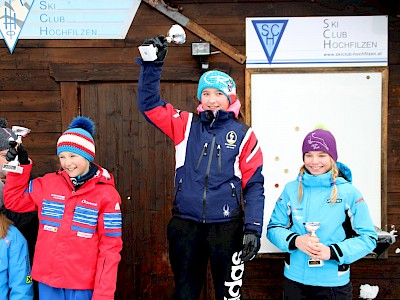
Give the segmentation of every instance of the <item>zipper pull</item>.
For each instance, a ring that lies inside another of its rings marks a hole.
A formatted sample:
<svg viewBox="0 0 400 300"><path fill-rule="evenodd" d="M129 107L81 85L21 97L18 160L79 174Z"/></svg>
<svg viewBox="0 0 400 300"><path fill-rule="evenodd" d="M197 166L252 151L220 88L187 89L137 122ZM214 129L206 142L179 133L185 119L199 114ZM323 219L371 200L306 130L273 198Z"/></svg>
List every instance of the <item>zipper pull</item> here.
<svg viewBox="0 0 400 300"><path fill-rule="evenodd" d="M178 191L181 191L182 189L182 180L183 182L182 178L181 178L178 183Z"/></svg>
<svg viewBox="0 0 400 300"><path fill-rule="evenodd" d="M201 162L203 157L206 156L207 156L207 151L208 143L204 143L203 148L201 152L197 163L196 170L199 168Z"/></svg>
<svg viewBox="0 0 400 300"><path fill-rule="evenodd" d="M205 143L203 149L203 156L207 156L207 151L208 143Z"/></svg>
<svg viewBox="0 0 400 300"><path fill-rule="evenodd" d="M221 147L218 143L217 148L217 157L221 156L220 155Z"/></svg>
<svg viewBox="0 0 400 300"><path fill-rule="evenodd" d="M232 197L235 197L236 195L235 190L235 186L231 181L230 183L232 190Z"/></svg>

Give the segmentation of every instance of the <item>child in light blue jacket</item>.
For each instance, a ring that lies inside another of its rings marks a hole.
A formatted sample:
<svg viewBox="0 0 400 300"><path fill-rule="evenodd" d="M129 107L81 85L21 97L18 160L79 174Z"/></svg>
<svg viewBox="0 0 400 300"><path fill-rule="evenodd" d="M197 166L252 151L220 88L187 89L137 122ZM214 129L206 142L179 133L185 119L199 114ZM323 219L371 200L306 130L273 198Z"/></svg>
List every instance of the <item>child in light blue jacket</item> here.
<svg viewBox="0 0 400 300"><path fill-rule="evenodd" d="M30 276L31 270L28 250L27 241L17 228L13 226L11 221L5 217L1 212L0 215L0 299L5 300L33 300L33 284Z"/></svg>
<svg viewBox="0 0 400 300"><path fill-rule="evenodd" d="M351 171L343 164L337 161L336 141L333 135L327 130L318 129L311 132L305 137L302 148L304 164L301 168L297 180L288 183L277 201L267 229L267 237L273 244L286 253L284 272L284 300L307 299L352 299L352 286L350 280L350 264L370 253L375 248L378 237L371 219L367 205L361 194L352 184ZM310 228L310 222L313 222L314 228Z"/></svg>

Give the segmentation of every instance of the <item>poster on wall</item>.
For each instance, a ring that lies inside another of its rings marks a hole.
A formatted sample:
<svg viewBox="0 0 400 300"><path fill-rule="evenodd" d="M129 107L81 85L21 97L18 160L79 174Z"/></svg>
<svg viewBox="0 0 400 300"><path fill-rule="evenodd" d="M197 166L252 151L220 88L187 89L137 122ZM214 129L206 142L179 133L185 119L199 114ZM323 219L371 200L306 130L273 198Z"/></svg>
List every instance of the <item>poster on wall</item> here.
<svg viewBox="0 0 400 300"><path fill-rule="evenodd" d="M388 16L328 16L324 17L308 17L246 18L246 68L276 68L299 67L336 67L387 66L388 56Z"/></svg>

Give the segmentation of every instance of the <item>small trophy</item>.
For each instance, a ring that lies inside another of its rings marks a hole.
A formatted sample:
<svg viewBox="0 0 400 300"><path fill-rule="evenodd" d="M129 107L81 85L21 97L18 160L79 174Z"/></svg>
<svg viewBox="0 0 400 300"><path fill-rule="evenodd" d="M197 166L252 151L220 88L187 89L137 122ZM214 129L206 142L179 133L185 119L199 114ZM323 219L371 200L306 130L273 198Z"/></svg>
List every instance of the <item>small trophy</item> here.
<svg viewBox="0 0 400 300"><path fill-rule="evenodd" d="M3 164L2 170L4 171L17 173L21 174L23 173L23 169L20 165L19 161L18 160L18 156L16 156L15 159L7 164ZM16 141L18 145L16 147L22 143L22 137L26 137L30 132L31 130L27 128L19 126L12 126L12 130L15 134L17 136L17 140ZM9 141L13 141L15 140L11 137L10 136Z"/></svg>
<svg viewBox="0 0 400 300"><path fill-rule="evenodd" d="M176 24L170 28L167 34L166 39L168 43L180 44L184 44L186 40L186 34L184 30L180 25ZM157 59L157 53L158 49L152 44L148 45L142 45L138 47L140 53L143 60L144 61L153 61Z"/></svg>
<svg viewBox="0 0 400 300"><path fill-rule="evenodd" d="M184 30L180 25L176 24L175 24L169 29L166 39L168 43L180 44L184 44L186 40L186 34Z"/></svg>
<svg viewBox="0 0 400 300"><path fill-rule="evenodd" d="M307 231L310 232L311 237L317 237L316 232L320 226L320 222L305 222L305 224L304 224ZM324 265L324 264L323 260L318 259L309 257L311 258L309 259L308 263L309 267L320 267Z"/></svg>

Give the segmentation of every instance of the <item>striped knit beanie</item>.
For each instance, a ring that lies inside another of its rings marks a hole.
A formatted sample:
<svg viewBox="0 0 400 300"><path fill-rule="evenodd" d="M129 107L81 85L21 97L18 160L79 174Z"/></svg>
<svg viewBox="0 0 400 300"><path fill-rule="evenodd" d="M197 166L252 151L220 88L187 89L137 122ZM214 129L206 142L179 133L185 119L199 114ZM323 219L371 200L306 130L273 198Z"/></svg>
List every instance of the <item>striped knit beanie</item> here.
<svg viewBox="0 0 400 300"><path fill-rule="evenodd" d="M59 156L61 152L65 151L75 153L85 158L90 162L94 161L95 151L95 145L93 135L94 135L95 127L93 121L86 117L79 116L74 119L70 124L67 130L62 134L58 140L57 145L57 156Z"/></svg>

